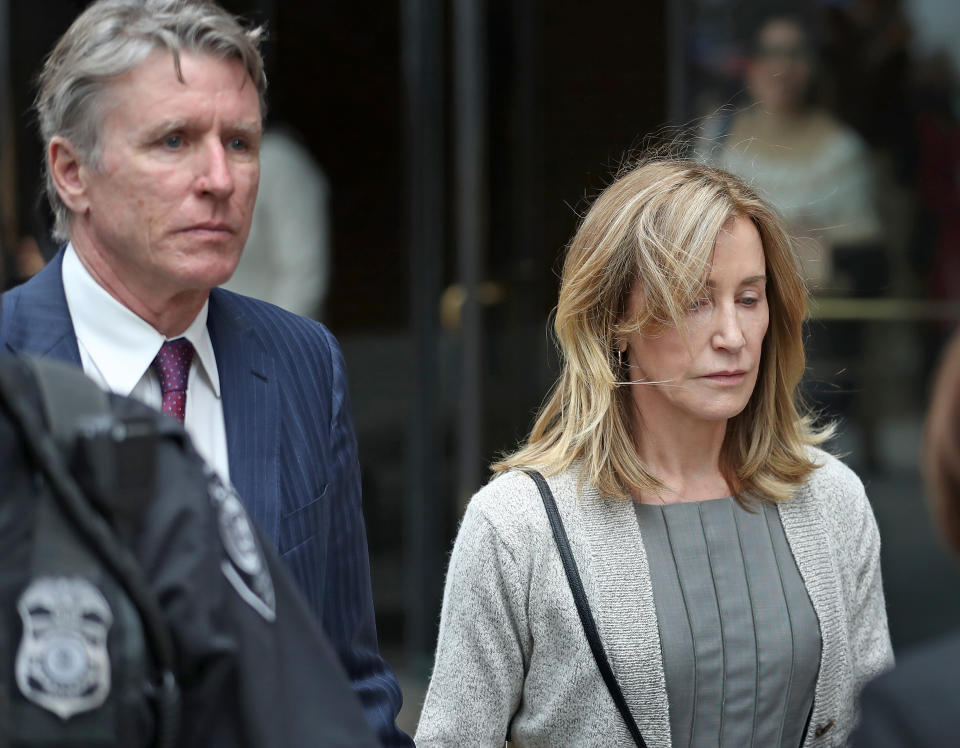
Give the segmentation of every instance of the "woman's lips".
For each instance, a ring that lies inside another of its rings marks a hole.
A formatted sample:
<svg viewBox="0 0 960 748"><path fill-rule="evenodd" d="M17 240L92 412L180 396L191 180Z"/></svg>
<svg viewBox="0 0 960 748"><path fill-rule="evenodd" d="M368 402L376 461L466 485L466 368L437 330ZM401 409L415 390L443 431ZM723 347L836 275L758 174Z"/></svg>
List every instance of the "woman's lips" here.
<svg viewBox="0 0 960 748"><path fill-rule="evenodd" d="M741 370L731 370L729 371L721 371L713 372L704 376L703 378L718 384L725 385L735 385L742 382L747 372Z"/></svg>

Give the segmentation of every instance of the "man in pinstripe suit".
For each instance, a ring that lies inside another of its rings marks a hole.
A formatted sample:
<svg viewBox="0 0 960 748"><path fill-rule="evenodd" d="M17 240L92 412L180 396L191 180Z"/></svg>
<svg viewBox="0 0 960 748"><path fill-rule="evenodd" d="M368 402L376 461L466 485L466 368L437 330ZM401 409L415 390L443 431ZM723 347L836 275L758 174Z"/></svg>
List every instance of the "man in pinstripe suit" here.
<svg viewBox="0 0 960 748"><path fill-rule="evenodd" d="M54 49L41 74L37 108L46 151L47 192L56 218L55 236L67 246L34 279L4 296L0 340L8 350L61 359L77 365L105 388L143 400L183 420L201 454L235 487L267 537L272 538L337 652L374 728L385 744L413 744L394 724L401 700L398 683L378 652L360 495L359 468L341 354L334 338L322 325L218 288L235 269L249 229L259 176L258 150L266 82L258 47L260 29L246 30L216 5L196 0L99 0L81 14Z"/></svg>

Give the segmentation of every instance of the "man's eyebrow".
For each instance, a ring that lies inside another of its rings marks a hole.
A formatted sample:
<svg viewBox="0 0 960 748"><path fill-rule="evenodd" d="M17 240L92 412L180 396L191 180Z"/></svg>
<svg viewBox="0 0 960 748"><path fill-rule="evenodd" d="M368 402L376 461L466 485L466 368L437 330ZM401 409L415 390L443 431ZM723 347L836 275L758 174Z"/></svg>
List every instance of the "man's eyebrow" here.
<svg viewBox="0 0 960 748"><path fill-rule="evenodd" d="M262 128L259 123L253 123L242 122L232 125L229 129L229 131L238 133L250 137L259 137L262 133Z"/></svg>
<svg viewBox="0 0 960 748"><path fill-rule="evenodd" d="M171 119L162 121L150 127L145 133L145 140L150 141L155 140L168 133L180 130L189 130L192 124L186 119ZM262 128L259 122L238 122L225 129L230 132L239 134L249 138L261 137Z"/></svg>
<svg viewBox="0 0 960 748"><path fill-rule="evenodd" d="M150 140L155 139L169 132L184 129L188 126L187 120L181 119L165 120L152 126L145 131L145 139Z"/></svg>
<svg viewBox="0 0 960 748"><path fill-rule="evenodd" d="M752 285L764 283L767 281L767 276L762 274L760 275L750 276L742 280L738 285ZM704 285L709 288L714 288L717 284L712 280L708 279Z"/></svg>

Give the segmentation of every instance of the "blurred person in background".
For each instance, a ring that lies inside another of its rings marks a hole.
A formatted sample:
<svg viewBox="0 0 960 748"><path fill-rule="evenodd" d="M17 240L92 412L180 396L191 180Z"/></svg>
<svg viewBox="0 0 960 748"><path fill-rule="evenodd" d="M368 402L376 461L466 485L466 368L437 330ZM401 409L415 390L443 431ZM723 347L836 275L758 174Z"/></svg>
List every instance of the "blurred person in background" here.
<svg viewBox="0 0 960 748"><path fill-rule="evenodd" d="M882 227L876 205L876 183L867 146L859 135L817 104L817 51L811 26L799 15L772 15L761 22L754 37L744 79L753 104L735 115L716 158L719 165L740 176L781 211L796 239L797 251L807 283L816 294L862 297L883 294L888 284L888 252L881 240ZM872 386L863 324L834 321L813 328L809 344L810 375L804 385L810 400L832 417L852 416L849 433L855 437L856 448L851 449L869 470L880 470L881 462L876 411L867 398L854 395Z"/></svg>
<svg viewBox="0 0 960 748"><path fill-rule="evenodd" d="M893 663L879 566L879 532L861 481L845 465L819 448L831 428L816 428L798 400L797 386L805 366L801 329L807 306L806 290L786 231L773 210L737 177L697 162L653 158L624 173L595 200L570 244L563 271L554 327L563 359L562 374L524 446L492 466L498 475L471 500L459 530L448 569L434 669L417 731L418 746L500 745L508 734L513 745L622 745L638 742L630 721L649 745L795 746L842 745L854 727L860 686ZM547 512L552 493L605 655L593 655ZM601 679L602 662L608 662L614 686Z"/></svg>
<svg viewBox="0 0 960 748"><path fill-rule="evenodd" d="M16 203L16 182L13 176L12 166L16 159L11 137L6 134L7 127L4 119L8 113L0 111L0 290L5 290L23 282L41 269L44 263L35 239L30 235L22 236L18 222Z"/></svg>
<svg viewBox="0 0 960 748"><path fill-rule="evenodd" d="M862 722L854 736L853 744L859 748L948 748L956 745L960 734L960 693L957 689L957 674L960 669L960 634L954 633L933 643L918 647L899 658L896 669L877 678L864 689L862 700ZM947 348L935 382L928 410L923 452L924 471L934 518L942 535L954 553L960 553L960 334L956 334Z"/></svg>
<svg viewBox="0 0 960 748"><path fill-rule="evenodd" d="M329 282L330 262L329 188L325 175L294 131L284 125L272 125L265 130L260 145L260 184L249 236L236 271L224 287L237 293L267 301L299 315L316 319L323 318L323 303Z"/></svg>
<svg viewBox="0 0 960 748"><path fill-rule="evenodd" d="M814 289L856 294L878 293L886 284L886 260L880 239L881 227L875 203L875 184L866 146L860 137L828 112L815 105L813 81L817 54L806 26L798 17L786 15L767 18L756 32L746 71L746 86L754 104L735 115L716 159L720 166L742 177L783 213L791 231L802 238L798 250L806 277Z"/></svg>
<svg viewBox="0 0 960 748"><path fill-rule="evenodd" d="M914 130L911 120L911 45L915 33L902 0L844 0L844 2L818 2L817 14L823 67L829 71L829 81L823 81L827 107L865 139L874 156L879 158L878 168L889 173L879 176L882 182L891 177L901 181L909 181L914 159ZM926 4L912 1L908 3L916 7ZM885 182L880 189L889 190L891 185Z"/></svg>

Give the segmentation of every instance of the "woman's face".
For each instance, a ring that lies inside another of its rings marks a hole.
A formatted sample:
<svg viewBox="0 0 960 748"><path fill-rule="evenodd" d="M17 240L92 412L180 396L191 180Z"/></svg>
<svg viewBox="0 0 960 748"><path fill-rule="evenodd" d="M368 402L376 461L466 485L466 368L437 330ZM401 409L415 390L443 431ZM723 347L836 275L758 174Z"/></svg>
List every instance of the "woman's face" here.
<svg viewBox="0 0 960 748"><path fill-rule="evenodd" d="M748 70L747 79L748 87L754 99L760 103L765 110L774 113L789 113L803 107L810 76L809 50L804 32L795 22L784 20L772 20L762 28L758 36L756 49Z"/></svg>
<svg viewBox="0 0 960 748"><path fill-rule="evenodd" d="M634 332L626 338L626 356L634 400L647 428L679 427L685 424L724 423L741 412L748 402L757 381L763 340L769 323L764 252L759 234L752 220L738 215L727 222L717 237L704 297L691 305L687 313L685 337L676 327L665 327L655 332ZM636 287L630 297L628 313L635 317L642 308L644 294Z"/></svg>

